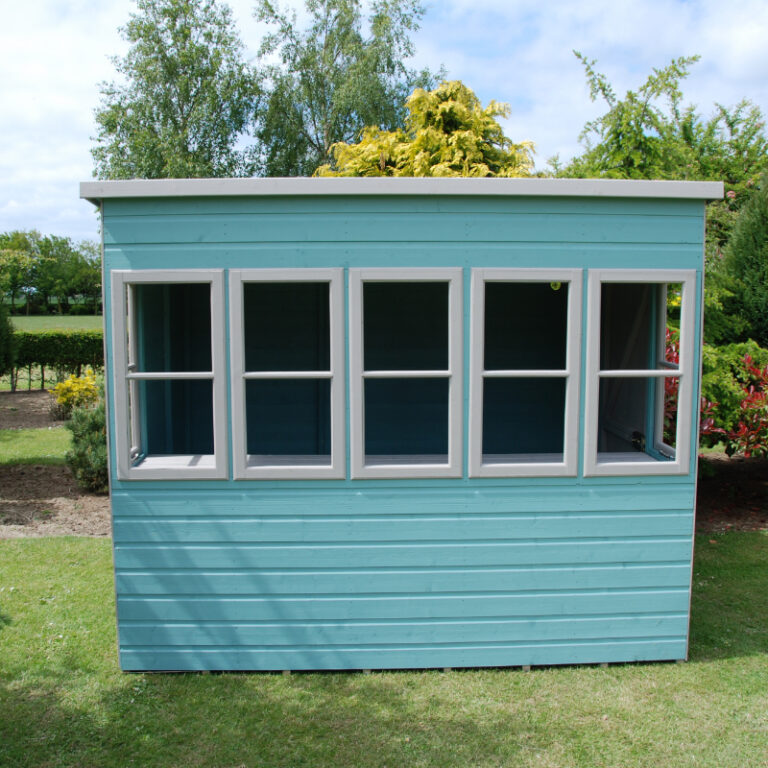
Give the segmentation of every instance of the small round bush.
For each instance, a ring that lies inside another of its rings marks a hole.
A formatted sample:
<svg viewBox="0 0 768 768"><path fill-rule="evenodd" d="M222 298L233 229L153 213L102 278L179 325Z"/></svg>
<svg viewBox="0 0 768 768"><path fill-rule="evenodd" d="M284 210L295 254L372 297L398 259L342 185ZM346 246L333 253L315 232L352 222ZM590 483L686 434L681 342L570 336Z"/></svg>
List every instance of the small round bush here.
<svg viewBox="0 0 768 768"><path fill-rule="evenodd" d="M73 408L71 420L65 425L72 433L72 448L64 457L79 486L94 493L108 493L108 470L105 409L103 398L96 405Z"/></svg>

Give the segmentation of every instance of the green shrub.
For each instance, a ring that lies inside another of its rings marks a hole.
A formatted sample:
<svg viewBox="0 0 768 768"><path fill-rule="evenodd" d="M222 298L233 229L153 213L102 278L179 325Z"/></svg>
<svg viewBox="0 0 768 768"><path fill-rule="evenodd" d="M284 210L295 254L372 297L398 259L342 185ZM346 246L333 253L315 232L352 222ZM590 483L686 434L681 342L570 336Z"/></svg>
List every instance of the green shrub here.
<svg viewBox="0 0 768 768"><path fill-rule="evenodd" d="M103 493L108 492L108 472L105 407L103 397L95 406L76 408L72 410L72 417L66 426L72 433L72 449L66 453L65 459L77 482L81 487L92 492Z"/></svg>
<svg viewBox="0 0 768 768"><path fill-rule="evenodd" d="M15 363L17 343L12 323L11 323L8 309L4 303L0 302L0 375L5 375L13 369Z"/></svg>
<svg viewBox="0 0 768 768"><path fill-rule="evenodd" d="M744 357L749 355L758 367L768 366L768 349L764 349L752 340L746 342L726 345L719 347L704 345L702 365L702 398L707 402L717 404L714 414L715 426L728 432L736 431L743 416L742 402L745 398L744 385L747 381L747 374L744 364ZM720 438L715 434L708 442L717 442Z"/></svg>

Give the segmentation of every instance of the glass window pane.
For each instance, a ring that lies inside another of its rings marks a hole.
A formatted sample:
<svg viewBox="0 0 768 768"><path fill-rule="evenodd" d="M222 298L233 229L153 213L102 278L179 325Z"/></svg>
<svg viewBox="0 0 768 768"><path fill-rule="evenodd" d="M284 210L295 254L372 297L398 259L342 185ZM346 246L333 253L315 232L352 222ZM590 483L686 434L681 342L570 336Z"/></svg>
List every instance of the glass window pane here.
<svg viewBox="0 0 768 768"><path fill-rule="evenodd" d="M448 305L448 292L449 286L447 282L405 282L386 283L366 282L363 286L364 364L365 370L447 370L449 357L448 350L449 328Z"/></svg>
<svg viewBox="0 0 768 768"><path fill-rule="evenodd" d="M665 342L665 323L671 319L666 307L668 291L671 301L676 301L673 293L675 286L656 283L603 283L600 307L600 368L604 370L652 370L662 368L666 357ZM680 285L677 284L677 315L679 324Z"/></svg>
<svg viewBox="0 0 768 768"><path fill-rule="evenodd" d="M287 282L281 283L257 282L244 284L243 308L245 364L246 371L326 371L330 369L330 327L329 284L318 282Z"/></svg>
<svg viewBox="0 0 768 768"><path fill-rule="evenodd" d="M331 384L329 380L297 379L271 379L267 380L247 380L245 384L247 444L248 455L268 456L323 457L323 463L330 464L331 446Z"/></svg>
<svg viewBox="0 0 768 768"><path fill-rule="evenodd" d="M405 462L409 456L414 463L422 460L431 463L445 463L448 458L448 412L449 382L447 378L422 379L393 379L369 379L364 382L365 410L365 445L366 463L378 456L389 456L400 457Z"/></svg>
<svg viewBox="0 0 768 768"><path fill-rule="evenodd" d="M679 377L666 377L657 382L658 391L657 397L663 397L662 431L663 429L662 441L665 445L673 449L676 448L677 436L678 402L680 383Z"/></svg>
<svg viewBox="0 0 768 768"><path fill-rule="evenodd" d="M485 286L485 338L484 365L486 370L562 370L566 368L568 283L516 283L488 282Z"/></svg>
<svg viewBox="0 0 768 768"><path fill-rule="evenodd" d="M566 382L563 378L486 378L483 383L483 463L505 462L513 456L528 455L532 461L563 461Z"/></svg>
<svg viewBox="0 0 768 768"><path fill-rule="evenodd" d="M682 285L678 283L661 286L664 290L662 294L664 303L665 324L663 329L665 342L663 353L659 355L667 367L675 367L679 365L680 314L682 302Z"/></svg>
<svg viewBox="0 0 768 768"><path fill-rule="evenodd" d="M658 449L664 435L657 432L659 421L656 417L656 411L664 408L664 381L660 378L647 377L629 378L612 377L600 379L598 426L598 458L602 460L622 460L622 454L626 460L668 460L675 457ZM677 399L669 402L669 423L676 422Z"/></svg>
<svg viewBox="0 0 768 768"><path fill-rule="evenodd" d="M210 285L206 283L172 284L148 284L138 283L133 285L137 360L129 361L135 364L140 372L212 371Z"/></svg>
<svg viewBox="0 0 768 768"><path fill-rule="evenodd" d="M141 416L141 429L145 443L139 447L142 455L205 455L214 453L213 422L213 382L209 380L152 380L138 382L139 412Z"/></svg>

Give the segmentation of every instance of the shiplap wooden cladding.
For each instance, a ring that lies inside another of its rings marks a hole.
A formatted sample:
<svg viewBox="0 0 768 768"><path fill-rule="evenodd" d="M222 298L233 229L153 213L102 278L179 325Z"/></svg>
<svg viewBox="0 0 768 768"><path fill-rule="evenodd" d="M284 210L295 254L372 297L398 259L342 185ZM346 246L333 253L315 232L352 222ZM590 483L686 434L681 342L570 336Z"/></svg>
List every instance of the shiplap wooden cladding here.
<svg viewBox="0 0 768 768"><path fill-rule="evenodd" d="M688 638L700 359L704 202L722 194L722 184L545 180L238 179L86 183L80 193L102 207L111 481L120 664L124 670L258 670L426 668L616 662L686 658ZM669 352L668 326L680 357Z"/></svg>

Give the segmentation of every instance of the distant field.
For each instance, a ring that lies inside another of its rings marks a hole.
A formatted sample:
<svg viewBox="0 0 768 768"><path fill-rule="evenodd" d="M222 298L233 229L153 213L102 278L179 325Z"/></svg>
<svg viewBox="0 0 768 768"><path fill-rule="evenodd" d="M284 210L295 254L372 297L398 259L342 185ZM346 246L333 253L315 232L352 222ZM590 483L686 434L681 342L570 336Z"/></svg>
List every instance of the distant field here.
<svg viewBox="0 0 768 768"><path fill-rule="evenodd" d="M100 330L103 326L103 317L99 315L72 316L68 315L50 315L46 316L12 316L11 320L16 329L26 331L69 330Z"/></svg>

